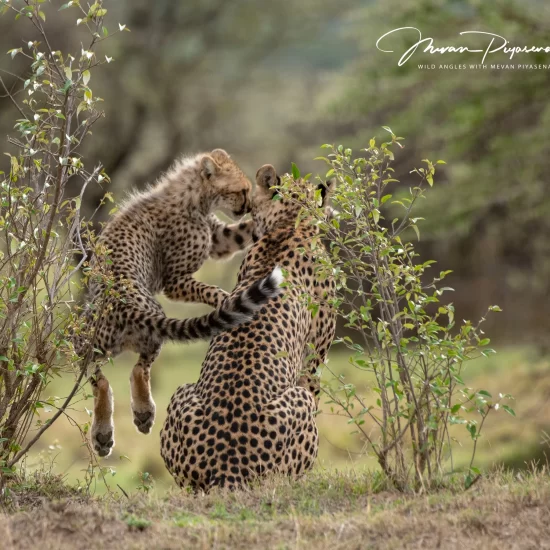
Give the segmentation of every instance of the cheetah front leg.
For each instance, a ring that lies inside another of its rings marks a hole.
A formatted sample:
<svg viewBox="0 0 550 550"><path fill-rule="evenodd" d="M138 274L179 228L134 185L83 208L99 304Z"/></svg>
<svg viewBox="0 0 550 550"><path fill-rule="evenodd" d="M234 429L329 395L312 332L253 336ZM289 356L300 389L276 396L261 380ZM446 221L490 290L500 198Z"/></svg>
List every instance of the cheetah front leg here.
<svg viewBox="0 0 550 550"><path fill-rule="evenodd" d="M92 444L95 451L100 457L105 457L109 456L114 445L114 424L113 420L114 404L113 393L108 380L104 375L99 367L97 367L94 376L90 378L94 400L94 406L93 419L91 433Z"/></svg>
<svg viewBox="0 0 550 550"><path fill-rule="evenodd" d="M304 362L302 370L298 373L297 385L308 389L313 395L317 404L318 404L321 389L318 371L321 366L326 363L329 350L335 335L336 319L336 315L334 311L326 305L322 305L313 320L310 330L310 337L313 348L312 350L309 345L304 348Z"/></svg>
<svg viewBox="0 0 550 550"><path fill-rule="evenodd" d="M154 361L158 356L160 352L160 345L147 353L141 353L138 362L134 367L130 376L131 398L131 406L134 424L139 432L146 434L150 433L155 420L156 406L152 397L150 380L151 378L151 368Z"/></svg>
<svg viewBox="0 0 550 550"><path fill-rule="evenodd" d="M217 309L221 304L230 294L216 286L207 284L193 279L192 276L188 276L175 283L165 285L164 292L167 297L172 300L178 300L190 302L204 303Z"/></svg>

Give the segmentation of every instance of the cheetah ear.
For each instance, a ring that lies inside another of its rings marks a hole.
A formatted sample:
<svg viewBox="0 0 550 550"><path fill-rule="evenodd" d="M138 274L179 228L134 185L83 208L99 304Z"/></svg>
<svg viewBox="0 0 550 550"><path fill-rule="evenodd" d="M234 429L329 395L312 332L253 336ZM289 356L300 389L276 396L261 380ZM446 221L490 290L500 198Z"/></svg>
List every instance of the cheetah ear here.
<svg viewBox="0 0 550 550"><path fill-rule="evenodd" d="M274 186L278 183L279 179L276 173L275 168L271 165L268 164L261 167L258 171L256 175L256 181L257 185L268 189Z"/></svg>
<svg viewBox="0 0 550 550"><path fill-rule="evenodd" d="M210 155L216 162L221 163L230 159L230 156L224 149L219 148L212 150L212 151Z"/></svg>
<svg viewBox="0 0 550 550"><path fill-rule="evenodd" d="M319 183L317 189L321 191L321 205L326 207L330 198L336 187L337 179L334 177L323 183Z"/></svg>
<svg viewBox="0 0 550 550"><path fill-rule="evenodd" d="M218 173L219 169L218 165L212 157L206 154L201 160L201 175L205 180L209 180Z"/></svg>

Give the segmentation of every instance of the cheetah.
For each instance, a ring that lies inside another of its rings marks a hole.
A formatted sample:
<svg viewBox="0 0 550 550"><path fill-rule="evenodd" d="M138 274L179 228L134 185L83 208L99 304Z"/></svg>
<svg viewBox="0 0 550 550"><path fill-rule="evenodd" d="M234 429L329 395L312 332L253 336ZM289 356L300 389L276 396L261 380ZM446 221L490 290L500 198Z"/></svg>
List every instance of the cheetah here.
<svg viewBox="0 0 550 550"><path fill-rule="evenodd" d="M285 288L282 294L265 305L253 321L218 335L212 339L197 382L180 386L170 400L161 434L161 454L166 466L178 485L205 491L214 486L237 487L271 472L277 472L296 477L312 468L318 452L318 433L315 421L320 388L316 370L325 360L335 334L336 314L330 304L335 292L334 280L316 277L310 244L320 230L308 218L298 221L301 205L291 200L273 200L281 181L272 165L265 165L258 171L252 209L256 242L248 252L240 269L234 296L248 285L249 281L264 277L275 266L281 266L285 274ZM304 291L316 297L321 305L314 317L303 301ZM323 207L335 182L322 187ZM308 187L310 196L314 195L315 185L301 180L297 183ZM316 353L312 354L308 344L312 344ZM297 251L305 247L305 254Z"/></svg>
<svg viewBox="0 0 550 550"><path fill-rule="evenodd" d="M251 183L224 150L217 149L209 153L179 160L154 186L145 192L134 195L106 225L99 240L109 250L110 268L114 287L105 299L105 284L92 281L89 286L88 304L93 304L83 314L84 327L96 326L93 338L95 373L90 377L94 399L94 410L91 434L93 448L100 457L109 456L114 445L113 396L109 382L101 370L99 359L106 355L115 356L126 348L140 354L130 376L131 402L134 423L140 433L149 433L154 423L156 407L149 388L151 367L165 340L185 341L206 338L251 319L256 311L278 292L279 272L275 270L229 296L223 289L194 280L193 275L208 258L226 258L252 243L253 221L226 225L211 213L216 209L224 210L238 218L250 210ZM195 319L181 320L167 318L155 296L161 292L173 300L205 303L217 309L211 313ZM80 356L86 340L82 333L74 338L76 351ZM103 313L94 315L94 306L103 300Z"/></svg>

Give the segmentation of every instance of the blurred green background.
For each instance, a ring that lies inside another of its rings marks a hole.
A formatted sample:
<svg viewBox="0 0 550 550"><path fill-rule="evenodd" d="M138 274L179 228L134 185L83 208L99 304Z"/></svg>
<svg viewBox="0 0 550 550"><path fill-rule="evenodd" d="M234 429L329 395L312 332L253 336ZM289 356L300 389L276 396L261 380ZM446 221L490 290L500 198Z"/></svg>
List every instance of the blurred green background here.
<svg viewBox="0 0 550 550"><path fill-rule="evenodd" d="M375 41L390 29L416 27L439 45L487 45L478 37L458 37L461 31L475 30L496 33L518 46L550 46L550 5L545 0L371 0L282 0L270 3L258 0L120 1L108 3L107 26L124 23L132 30L105 42L104 52L116 60L93 73L93 89L105 102L105 118L98 123L82 154L90 166L101 160L113 180L109 189L117 200L155 180L179 154L222 147L228 150L252 179L260 165L272 162L280 172L288 171L292 160L305 172L323 173L323 164L313 161L320 144L335 142L358 149L367 145L369 137L383 135L382 124L405 138L405 149L396 152L396 176L405 186L414 181L409 173L424 157L448 162L438 172L436 185L419 208L421 239L417 246L423 258L437 260L440 268L454 270L447 283L456 289L453 297L458 319L477 319L491 303L500 305L504 311L489 318L485 328L499 354L469 364L465 381L492 391L515 394L517 418L495 414L480 445L480 457L485 466L499 461L520 468L531 460L545 460L545 430L549 428L550 371L548 366L550 214L549 171L550 147L550 69L517 69L517 63L550 66L550 53L517 54L512 63L503 52L491 55L486 64L516 63L516 69L438 69L439 64L481 63L480 54L427 55L419 50L409 62L399 68L398 56L415 41L414 33L395 34L391 41L395 54L378 51ZM168 400L179 384L196 380L207 344L187 346L166 345L152 372L158 414L154 433L147 437L135 432L130 417L128 379L134 356L125 353L106 369L116 395L116 451L105 463L118 471L113 480L129 490L137 484L138 471L151 472L161 488L170 483L159 457L158 433ZM318 417L322 432L320 467L361 467L372 464L345 423L326 413ZM73 479L81 478L86 456L78 431L64 419L45 434L37 450ZM78 49L78 30L63 11L47 20L56 49ZM231 290L241 257L229 262L205 265L197 277ZM0 52L21 45L21 28L6 17L0 19ZM331 366L368 391L368 383L348 366L345 352L333 348ZM11 133L16 115L7 97L0 97L0 135ZM173 317L204 313L207 308L164 303ZM92 213L106 189L90 189L85 206ZM0 62L1 69L17 75L26 68L6 56ZM49 388L47 394L63 395L72 381L64 378ZM2 73L8 87L15 85L15 75ZM436 70L418 69L418 64L436 63ZM77 410L74 417L83 422L86 414ZM36 452L27 463L37 463Z"/></svg>

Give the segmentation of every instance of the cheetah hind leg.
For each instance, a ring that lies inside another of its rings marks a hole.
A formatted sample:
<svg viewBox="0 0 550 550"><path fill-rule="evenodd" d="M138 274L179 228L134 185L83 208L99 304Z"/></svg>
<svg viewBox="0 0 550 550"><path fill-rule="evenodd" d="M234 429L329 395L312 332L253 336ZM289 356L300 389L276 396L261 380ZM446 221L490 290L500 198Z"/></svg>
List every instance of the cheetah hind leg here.
<svg viewBox="0 0 550 550"><path fill-rule="evenodd" d="M150 433L155 419L156 406L151 393L150 377L152 364L160 352L160 346L152 352L148 354L141 354L137 363L133 368L130 379L131 393L131 406L133 414L133 421L138 431L144 434Z"/></svg>
<svg viewBox="0 0 550 550"><path fill-rule="evenodd" d="M95 452L101 457L105 457L109 456L114 445L114 425L113 418L114 404L113 393L111 388L109 382L102 372L100 368L97 368L94 376L90 378L94 400L94 410L91 434L92 444Z"/></svg>

